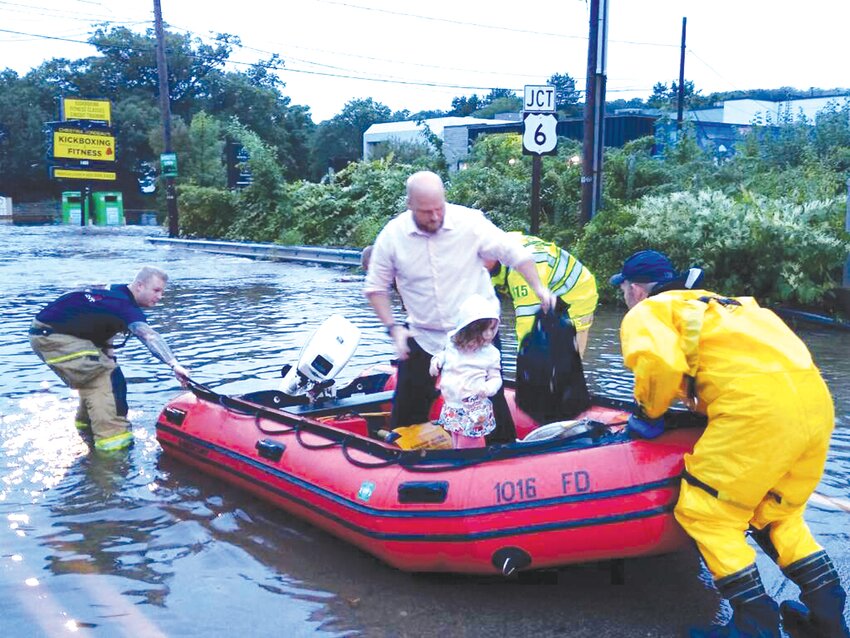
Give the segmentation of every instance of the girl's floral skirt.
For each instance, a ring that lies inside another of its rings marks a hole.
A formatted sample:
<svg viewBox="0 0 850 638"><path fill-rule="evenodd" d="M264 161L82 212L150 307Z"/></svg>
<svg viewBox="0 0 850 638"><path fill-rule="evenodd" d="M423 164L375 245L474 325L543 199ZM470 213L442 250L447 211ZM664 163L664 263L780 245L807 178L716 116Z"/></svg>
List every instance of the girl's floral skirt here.
<svg viewBox="0 0 850 638"><path fill-rule="evenodd" d="M439 419L435 422L442 426L446 431L470 437L482 437L492 432L496 425L491 399L485 397L481 398L476 396L464 398L460 406L444 404Z"/></svg>

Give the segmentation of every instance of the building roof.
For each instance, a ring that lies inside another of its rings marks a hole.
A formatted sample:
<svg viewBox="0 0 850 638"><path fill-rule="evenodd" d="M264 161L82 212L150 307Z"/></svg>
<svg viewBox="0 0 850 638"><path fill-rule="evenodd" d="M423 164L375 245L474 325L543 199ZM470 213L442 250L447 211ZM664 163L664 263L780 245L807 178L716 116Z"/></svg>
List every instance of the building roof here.
<svg viewBox="0 0 850 638"><path fill-rule="evenodd" d="M505 120L499 120L468 117L453 116L449 117L430 118L423 121L435 135L442 136L445 127L476 124L504 124ZM412 120L389 122L373 124L366 130L365 135L375 135L391 133L411 132L423 129L422 121Z"/></svg>

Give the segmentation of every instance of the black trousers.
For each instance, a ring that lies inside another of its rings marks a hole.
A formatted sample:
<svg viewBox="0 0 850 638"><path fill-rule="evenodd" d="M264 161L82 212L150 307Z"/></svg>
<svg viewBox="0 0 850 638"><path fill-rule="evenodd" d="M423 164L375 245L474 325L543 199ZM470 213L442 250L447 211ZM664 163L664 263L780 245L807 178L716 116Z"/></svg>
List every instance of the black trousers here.
<svg viewBox="0 0 850 638"><path fill-rule="evenodd" d="M408 339L409 357L398 362L397 382L393 402L391 421L392 428L422 423L428 420L431 405L440 394L435 387L435 378L431 377L429 369L432 355L422 349L413 337ZM485 438L488 444L513 442L516 438L516 429L504 393L502 386L497 393L491 397L497 428ZM494 344L501 353L501 343L497 335Z"/></svg>

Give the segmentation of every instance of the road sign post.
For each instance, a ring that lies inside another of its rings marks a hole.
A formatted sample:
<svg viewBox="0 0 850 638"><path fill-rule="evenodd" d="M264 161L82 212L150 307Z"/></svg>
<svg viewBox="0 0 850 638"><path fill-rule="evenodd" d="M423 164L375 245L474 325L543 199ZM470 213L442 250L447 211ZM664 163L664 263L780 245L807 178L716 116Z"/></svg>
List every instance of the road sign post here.
<svg viewBox="0 0 850 638"><path fill-rule="evenodd" d="M60 122L46 122L48 147L48 170L54 180L75 180L80 184L81 200L80 223L85 226L92 213L91 196L95 182L112 181L117 180L116 165L116 148L114 132L111 126L111 102L107 99L96 99L63 97L60 101Z"/></svg>
<svg viewBox="0 0 850 638"><path fill-rule="evenodd" d="M532 155L532 184L530 232L535 236L539 231L540 203L540 184L542 169L542 155L556 155L557 140L556 87L549 85L526 85L524 88L523 153Z"/></svg>

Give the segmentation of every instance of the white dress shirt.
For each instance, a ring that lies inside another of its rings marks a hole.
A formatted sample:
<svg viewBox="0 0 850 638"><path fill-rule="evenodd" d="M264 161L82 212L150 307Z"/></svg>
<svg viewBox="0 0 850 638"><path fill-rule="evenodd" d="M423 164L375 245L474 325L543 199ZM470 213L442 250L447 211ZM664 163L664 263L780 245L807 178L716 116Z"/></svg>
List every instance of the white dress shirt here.
<svg viewBox="0 0 850 638"><path fill-rule="evenodd" d="M485 217L481 211L447 203L442 227L434 234L419 230L409 209L392 219L375 240L363 293L388 292L394 281L408 313L406 320L415 340L427 353L434 355L446 346L448 332L455 327L459 307L468 296L476 293L495 301L494 289L484 264L486 260L495 260L512 267L531 257L531 253Z"/></svg>

